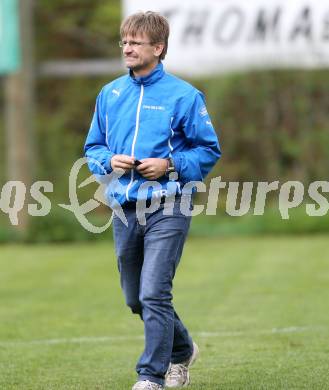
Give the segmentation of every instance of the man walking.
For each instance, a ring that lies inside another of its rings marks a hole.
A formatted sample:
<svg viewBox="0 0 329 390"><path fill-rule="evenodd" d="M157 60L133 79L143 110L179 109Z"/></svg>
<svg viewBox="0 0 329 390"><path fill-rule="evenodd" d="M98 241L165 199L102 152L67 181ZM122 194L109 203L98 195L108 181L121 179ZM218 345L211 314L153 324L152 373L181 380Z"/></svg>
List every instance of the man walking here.
<svg viewBox="0 0 329 390"><path fill-rule="evenodd" d="M167 20L156 12L135 13L123 21L120 31L121 37L120 45L129 74L119 78L104 86L97 98L95 112L85 145L85 152L90 169L94 174L101 175L123 170L119 182L124 191L117 191L116 187L109 184L106 193L110 206L114 201L120 204L126 217L127 224L114 215L113 229L121 283L127 304L135 314L139 314L144 322L145 348L136 366L138 380L132 390L155 390L189 385L189 368L198 356L198 349L173 307L172 300L172 283L188 231L191 217L184 211L193 209L191 204L183 205L183 199L191 199L182 194L181 188L190 181L202 181L221 155L217 137L206 109L203 94L186 82L165 72L161 61L165 58L168 46L169 28ZM142 221L138 216L138 204L144 204L144 210L148 211ZM158 202L155 210L154 199ZM169 208L168 199L172 200Z"/></svg>

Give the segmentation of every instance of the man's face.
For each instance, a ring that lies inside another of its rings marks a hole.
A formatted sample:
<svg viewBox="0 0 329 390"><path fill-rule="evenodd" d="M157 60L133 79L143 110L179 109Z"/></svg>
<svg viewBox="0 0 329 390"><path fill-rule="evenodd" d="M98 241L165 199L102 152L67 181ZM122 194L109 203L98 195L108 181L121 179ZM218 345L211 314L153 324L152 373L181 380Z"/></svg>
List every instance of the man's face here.
<svg viewBox="0 0 329 390"><path fill-rule="evenodd" d="M159 60L159 56L162 51L163 45L161 44L151 44L149 37L144 34L139 34L135 36L129 35L123 38L122 41L124 45L122 49L126 66L132 70L136 76L140 76L148 74L158 64Z"/></svg>

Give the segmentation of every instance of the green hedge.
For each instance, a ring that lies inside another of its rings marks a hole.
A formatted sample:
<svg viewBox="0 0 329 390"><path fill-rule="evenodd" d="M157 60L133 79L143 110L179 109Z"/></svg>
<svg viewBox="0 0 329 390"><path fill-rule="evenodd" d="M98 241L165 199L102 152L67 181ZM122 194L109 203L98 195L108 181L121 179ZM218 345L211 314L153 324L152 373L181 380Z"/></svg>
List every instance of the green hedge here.
<svg viewBox="0 0 329 390"><path fill-rule="evenodd" d="M217 237L241 235L245 236L278 234L283 235L318 234L320 233L325 234L329 233L329 216L317 217L311 217L306 214L304 205L289 211L290 216L290 220L283 220L280 215L278 210L271 208L267 209L264 216L255 216L251 214L241 217L232 217L220 211L217 216L207 216L203 214L193 217L190 234L192 236L202 236ZM101 234L93 234L84 229L70 212L59 208L54 208L48 216L44 217L32 217L29 228L24 236L17 229L11 226L5 218L0 218L0 243L15 242L39 243L56 242L108 241L113 239L111 227ZM101 226L105 225L110 215L105 209L103 213L90 215L87 219L96 226Z"/></svg>

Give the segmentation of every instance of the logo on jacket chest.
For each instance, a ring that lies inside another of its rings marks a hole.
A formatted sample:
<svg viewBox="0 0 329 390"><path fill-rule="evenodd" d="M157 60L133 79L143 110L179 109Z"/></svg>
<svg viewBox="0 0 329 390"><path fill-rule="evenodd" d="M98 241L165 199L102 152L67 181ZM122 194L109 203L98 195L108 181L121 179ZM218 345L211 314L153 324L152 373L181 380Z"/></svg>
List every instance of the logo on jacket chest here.
<svg viewBox="0 0 329 390"><path fill-rule="evenodd" d="M165 111L165 107L164 106L156 105L148 105L144 104L142 107L143 109L150 110L161 111Z"/></svg>

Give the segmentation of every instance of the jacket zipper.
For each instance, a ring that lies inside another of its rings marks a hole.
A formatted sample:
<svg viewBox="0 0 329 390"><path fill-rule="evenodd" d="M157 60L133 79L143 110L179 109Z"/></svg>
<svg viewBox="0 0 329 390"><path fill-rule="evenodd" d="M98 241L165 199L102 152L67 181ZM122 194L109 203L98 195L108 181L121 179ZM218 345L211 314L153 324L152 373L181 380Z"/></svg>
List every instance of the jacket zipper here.
<svg viewBox="0 0 329 390"><path fill-rule="evenodd" d="M136 124L134 136L132 146L131 153L131 157L135 156L134 155L135 150L135 146L139 129L140 116L141 106L142 101L144 92L144 88L143 84L141 84L141 88L139 100L137 108L136 119ZM131 173L131 179L127 187L126 192L126 198L128 202L129 200L129 191L133 183L134 179L134 171L132 168Z"/></svg>

